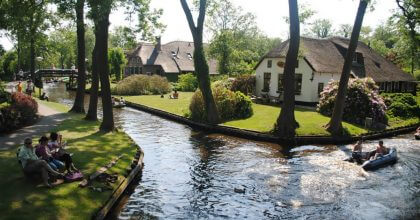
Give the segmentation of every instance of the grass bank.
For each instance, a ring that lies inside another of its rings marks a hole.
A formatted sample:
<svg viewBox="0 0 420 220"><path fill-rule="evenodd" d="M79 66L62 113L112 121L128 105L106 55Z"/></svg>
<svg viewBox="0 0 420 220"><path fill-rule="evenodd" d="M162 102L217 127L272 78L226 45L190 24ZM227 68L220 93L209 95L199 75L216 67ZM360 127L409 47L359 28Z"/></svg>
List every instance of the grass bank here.
<svg viewBox="0 0 420 220"><path fill-rule="evenodd" d="M253 103L253 107L254 113L252 117L245 119L229 121L221 124L223 125L233 127L261 132L269 132L273 127L279 115L281 108L277 106L262 105ZM158 95L128 96L124 97L128 101L144 105L169 112L177 115L184 116L189 110L189 105L193 92L179 92L179 99L169 99L167 94L162 98ZM298 135L330 135L322 126L328 123L330 117L326 117L312 110L301 108L296 108L295 113L296 120L299 122L300 126L297 130ZM343 125L351 135L358 135L367 132L367 130L359 126L347 123L343 123Z"/></svg>
<svg viewBox="0 0 420 220"><path fill-rule="evenodd" d="M24 178L21 168L16 159L16 148L10 150L0 151L0 192L1 196L0 203L0 208L1 218L8 219L90 219L92 215L104 204L111 194L112 191L99 192L86 188L78 188L78 182L62 184L51 189L45 188L42 184L36 185ZM113 159L119 155L123 155L116 165L109 170L109 173L116 173L119 177L117 182L111 185L115 189L124 178L125 169L129 166L134 155L137 149L133 146L134 144L130 138L124 132L103 133L99 132L99 122L90 122L83 120L83 115L64 113L69 114L70 118L62 123L55 129L61 133L68 144L68 150L74 154L73 159L77 167L86 175L90 175ZM65 112L69 109L66 106L55 103L38 101L56 110ZM39 137L34 137L35 142Z"/></svg>

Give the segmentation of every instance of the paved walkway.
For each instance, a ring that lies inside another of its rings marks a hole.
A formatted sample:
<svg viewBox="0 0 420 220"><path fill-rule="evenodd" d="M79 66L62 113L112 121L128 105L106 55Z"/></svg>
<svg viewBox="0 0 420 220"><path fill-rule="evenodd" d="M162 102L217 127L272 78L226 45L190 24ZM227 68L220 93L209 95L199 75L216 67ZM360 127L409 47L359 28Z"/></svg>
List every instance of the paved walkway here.
<svg viewBox="0 0 420 220"><path fill-rule="evenodd" d="M0 134L0 150L7 150L17 146L23 144L23 142L26 137L37 138L49 132L64 120L68 118L68 115L65 113L58 112L38 102L38 115L40 116L40 120L36 124L26 127L20 129L8 134Z"/></svg>

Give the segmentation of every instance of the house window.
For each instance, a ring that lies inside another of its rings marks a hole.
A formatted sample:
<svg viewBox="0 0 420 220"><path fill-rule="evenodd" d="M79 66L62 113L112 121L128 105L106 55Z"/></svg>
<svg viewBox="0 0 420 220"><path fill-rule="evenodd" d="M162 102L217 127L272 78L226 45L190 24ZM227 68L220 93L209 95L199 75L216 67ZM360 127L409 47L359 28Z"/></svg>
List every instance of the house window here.
<svg viewBox="0 0 420 220"><path fill-rule="evenodd" d="M277 93L282 93L284 91L283 82L283 74L278 74L278 86Z"/></svg>
<svg viewBox="0 0 420 220"><path fill-rule="evenodd" d="M191 54L192 53L187 53L188 59L190 60L194 59L193 58Z"/></svg>
<svg viewBox="0 0 420 220"><path fill-rule="evenodd" d="M161 70L159 69L157 69L156 72L157 75L161 75Z"/></svg>
<svg viewBox="0 0 420 220"><path fill-rule="evenodd" d="M324 88L324 83L318 83L318 97L320 97L322 92Z"/></svg>
<svg viewBox="0 0 420 220"><path fill-rule="evenodd" d="M266 72L264 73L263 90L264 92L268 92L269 90L269 86L271 77L271 73L270 72Z"/></svg>
<svg viewBox="0 0 420 220"><path fill-rule="evenodd" d="M272 66L272 60L268 60L267 63L267 68L271 68Z"/></svg>
<svg viewBox="0 0 420 220"><path fill-rule="evenodd" d="M300 95L301 94L302 80L302 74L295 74L295 93L296 95Z"/></svg>

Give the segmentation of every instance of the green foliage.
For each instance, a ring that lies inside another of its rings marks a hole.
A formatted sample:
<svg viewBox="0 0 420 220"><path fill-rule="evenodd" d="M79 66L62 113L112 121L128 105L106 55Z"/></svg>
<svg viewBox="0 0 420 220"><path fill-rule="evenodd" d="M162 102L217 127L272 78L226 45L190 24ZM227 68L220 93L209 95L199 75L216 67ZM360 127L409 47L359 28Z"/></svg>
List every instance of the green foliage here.
<svg viewBox="0 0 420 220"><path fill-rule="evenodd" d="M115 47L122 48L126 50L129 50L135 48L137 44L136 40L136 36L134 30L131 28L124 26L118 26L114 28L114 30L109 34L110 47Z"/></svg>
<svg viewBox="0 0 420 220"><path fill-rule="evenodd" d="M255 75L244 75L237 77L233 82L230 88L233 91L239 91L245 94L251 94L253 93L255 89L256 77Z"/></svg>
<svg viewBox="0 0 420 220"><path fill-rule="evenodd" d="M387 114L392 117L408 118L413 117L420 117L420 106L417 102L415 97L411 94L407 93L385 93L381 95L384 97L385 103L387 107Z"/></svg>
<svg viewBox="0 0 420 220"><path fill-rule="evenodd" d="M198 84L197 77L192 73L189 73L185 74L179 75L178 80L176 87L177 90L182 91L187 91L191 92L196 90L198 88Z"/></svg>
<svg viewBox="0 0 420 220"><path fill-rule="evenodd" d="M253 113L251 100L241 92L233 92L226 88L222 86L214 86L213 84L212 90L213 94L219 114L222 120L226 121L234 119L241 119L251 117ZM204 102L201 91L197 90L192 97L191 102L189 107L190 111L190 116L193 120L201 122L206 122L206 115L204 106Z"/></svg>
<svg viewBox="0 0 420 220"><path fill-rule="evenodd" d="M0 58L0 79L6 80L10 80L17 71L17 55L16 51L8 51L1 57Z"/></svg>
<svg viewBox="0 0 420 220"><path fill-rule="evenodd" d="M365 78L363 79L350 79L348 86L348 90L345 102L345 106L343 114L343 120L361 125L363 125L366 117L370 117L376 122L387 124L387 119L385 111L386 110L386 106L382 98L378 93L378 88L375 83L371 78ZM317 107L317 111L326 116L331 116L333 112L335 100L338 90L338 81L331 81L324 89L321 95L319 103Z"/></svg>
<svg viewBox="0 0 420 220"><path fill-rule="evenodd" d="M10 100L10 94L4 90L4 87L1 81L0 82L0 104L1 104Z"/></svg>
<svg viewBox="0 0 420 220"><path fill-rule="evenodd" d="M170 84L166 78L156 75L151 76L139 74L137 75L132 75L124 79L117 84L112 90L112 94L119 95L138 95L159 94L164 94L170 92Z"/></svg>
<svg viewBox="0 0 420 220"><path fill-rule="evenodd" d="M320 38L325 38L331 36L333 33L332 27L332 23L330 20L326 19L316 19L311 25L311 35Z"/></svg>
<svg viewBox="0 0 420 220"><path fill-rule="evenodd" d="M123 69L124 69L124 66L127 62L123 50L120 48L112 48L108 53L108 57L110 68L110 73L111 75L115 75L117 81L120 81Z"/></svg>

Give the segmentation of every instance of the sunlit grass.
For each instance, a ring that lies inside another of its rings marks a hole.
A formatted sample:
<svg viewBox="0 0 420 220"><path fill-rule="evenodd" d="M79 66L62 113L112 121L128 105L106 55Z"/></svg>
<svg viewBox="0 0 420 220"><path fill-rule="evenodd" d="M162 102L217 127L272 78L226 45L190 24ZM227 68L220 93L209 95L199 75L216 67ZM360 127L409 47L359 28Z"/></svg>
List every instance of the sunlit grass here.
<svg viewBox="0 0 420 220"><path fill-rule="evenodd" d="M0 151L0 192L1 196L0 203L0 212L1 218L10 219L90 219L92 214L100 208L111 194L111 191L102 192L96 192L86 188L78 188L78 182L62 184L52 189L48 189L40 185L34 185L24 178L21 168L16 159L16 148L10 150ZM125 170L130 164L136 150L132 141L126 134L122 132L104 133L98 132L99 122L92 122L83 120L84 115L64 113L69 115L71 118L63 122L55 129L61 133L68 144L68 149L73 154L73 159L77 167L86 175L93 174L96 170L105 165L111 160L119 155L123 155L116 165L110 169L109 173L117 173L119 176L119 181L113 185L114 189L122 181ZM63 110L67 108L56 103L46 102L42 102L55 109Z"/></svg>

